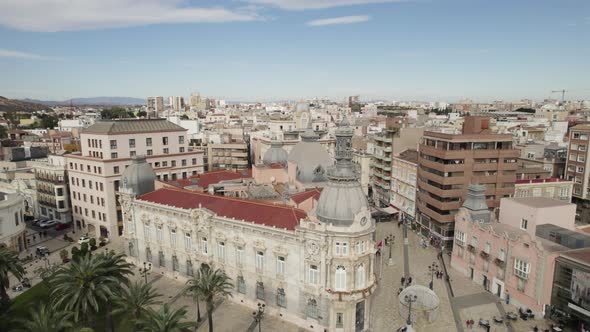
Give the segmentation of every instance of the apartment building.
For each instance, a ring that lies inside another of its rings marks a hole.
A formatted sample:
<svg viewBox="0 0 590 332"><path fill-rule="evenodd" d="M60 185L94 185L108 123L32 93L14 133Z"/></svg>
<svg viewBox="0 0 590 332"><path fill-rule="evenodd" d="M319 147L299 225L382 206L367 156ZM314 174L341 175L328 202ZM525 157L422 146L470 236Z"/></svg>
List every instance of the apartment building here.
<svg viewBox="0 0 590 332"><path fill-rule="evenodd" d="M163 113L164 109L164 100L162 96L157 96L155 97L148 97L147 100L147 108L148 112L155 112L155 114Z"/></svg>
<svg viewBox="0 0 590 332"><path fill-rule="evenodd" d="M514 197L518 198L535 197L544 197L569 202L571 202L572 198L573 181L559 178L548 178L544 179L520 179L516 180Z"/></svg>
<svg viewBox="0 0 590 332"><path fill-rule="evenodd" d="M67 223L72 222L72 217L70 200L69 196L68 179L66 168L66 161L64 155L48 155L48 159L47 163L40 163L34 166L37 194L38 212L38 216L52 220L58 220L63 223Z"/></svg>
<svg viewBox="0 0 590 332"><path fill-rule="evenodd" d="M391 117L386 119L386 128L379 134L375 136L374 154L372 168L372 197L376 206L381 207L390 207L391 185L392 157L397 154L409 148L415 149L424 132L424 128L415 128L407 127L407 119L396 117Z"/></svg>
<svg viewBox="0 0 590 332"><path fill-rule="evenodd" d="M203 172L203 151L189 149L186 134L187 130L164 119L143 119L141 120L114 120L97 122L81 133L81 153L67 155L66 162L70 185L70 193L75 227L95 236L116 237L122 233L122 216L117 195L120 185L120 177L126 167L130 165L134 156L146 156L148 162L157 174L157 178L165 181L186 178Z"/></svg>
<svg viewBox="0 0 590 332"><path fill-rule="evenodd" d="M416 209L417 221L423 235L432 238L434 244L444 246L448 248L452 247L454 230L454 216L465 200L469 184L481 184L486 186L485 194L488 206L492 209L498 207L502 197L510 197L514 194L517 164L519 151L513 148L512 135L491 133L490 121L487 117L465 116L461 134L448 134L433 132L425 132L419 148L417 192Z"/></svg>
<svg viewBox="0 0 590 332"><path fill-rule="evenodd" d="M589 140L590 134L590 125L585 124L575 126L570 128L568 154L565 173L568 180L574 181L573 191L572 195L573 201L577 206L576 219L576 223L587 224L590 219L590 178L589 174L590 164L590 159L588 155Z"/></svg>
<svg viewBox="0 0 590 332"><path fill-rule="evenodd" d="M208 166L208 170L211 171L223 169L234 170L241 170L250 168L249 155L249 145L245 142L232 142L230 143L217 143L219 144L212 143L207 145Z"/></svg>
<svg viewBox="0 0 590 332"><path fill-rule="evenodd" d="M413 221L415 220L415 204L416 192L417 170L418 151L414 149L407 149L396 156L392 157L392 179L391 204L400 211L403 216L404 220Z"/></svg>

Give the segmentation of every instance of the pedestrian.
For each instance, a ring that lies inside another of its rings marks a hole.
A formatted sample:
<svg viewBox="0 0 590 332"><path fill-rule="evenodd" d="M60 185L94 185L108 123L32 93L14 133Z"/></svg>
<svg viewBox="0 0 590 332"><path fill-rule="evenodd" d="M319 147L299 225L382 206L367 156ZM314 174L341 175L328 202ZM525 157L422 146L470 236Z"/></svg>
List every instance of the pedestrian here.
<svg viewBox="0 0 590 332"><path fill-rule="evenodd" d="M404 285L405 281L405 277L402 276L401 278L401 282L402 286Z"/></svg>
<svg viewBox="0 0 590 332"><path fill-rule="evenodd" d="M466 322L466 326L469 330L470 325L470 321L468 319Z"/></svg>
<svg viewBox="0 0 590 332"><path fill-rule="evenodd" d="M470 329L473 329L474 324L474 320L472 318L470 321Z"/></svg>
<svg viewBox="0 0 590 332"><path fill-rule="evenodd" d="M408 284L411 285L412 283L412 277L408 277Z"/></svg>
<svg viewBox="0 0 590 332"><path fill-rule="evenodd" d="M35 242L36 238L35 234L34 236L33 234L33 242Z"/></svg>

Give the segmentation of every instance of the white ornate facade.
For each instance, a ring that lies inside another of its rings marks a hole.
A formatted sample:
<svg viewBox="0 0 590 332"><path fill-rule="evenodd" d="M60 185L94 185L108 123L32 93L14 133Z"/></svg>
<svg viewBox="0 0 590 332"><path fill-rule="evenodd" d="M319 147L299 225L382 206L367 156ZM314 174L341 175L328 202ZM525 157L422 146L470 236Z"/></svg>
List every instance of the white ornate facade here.
<svg viewBox="0 0 590 332"><path fill-rule="evenodd" d="M349 332L370 330L370 298L376 287L375 268L375 225L366 204L351 204L342 200L332 204L349 204L344 208L346 215L330 215L330 206L324 206L324 213L320 218L291 207L168 188L159 189L136 197L133 188L122 188L120 196L124 222L124 236L129 257L140 266L145 262L151 262L153 268L181 280L193 275L202 262L224 270L233 280L235 286L232 300L254 307L258 302L265 303L269 314L276 315L311 331L330 331ZM363 192L353 173L341 173L340 160L330 178L333 183L339 179L347 183L334 183L329 192L346 194L350 188ZM351 155L341 151L344 160L350 164ZM349 145L341 144L342 149L350 149ZM350 206L360 207L351 211ZM334 221L326 221L333 217Z"/></svg>

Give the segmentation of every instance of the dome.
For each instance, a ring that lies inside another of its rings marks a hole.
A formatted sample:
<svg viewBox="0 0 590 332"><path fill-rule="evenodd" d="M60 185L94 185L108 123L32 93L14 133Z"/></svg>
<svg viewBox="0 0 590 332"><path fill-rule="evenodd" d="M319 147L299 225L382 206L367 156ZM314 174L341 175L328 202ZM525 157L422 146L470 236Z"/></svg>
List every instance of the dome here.
<svg viewBox="0 0 590 332"><path fill-rule="evenodd" d="M368 203L364 193L358 181L335 182L331 181L322 191L317 205L316 214L319 220L327 223L331 223L336 226L349 226L353 224L355 216L364 208L368 208Z"/></svg>
<svg viewBox="0 0 590 332"><path fill-rule="evenodd" d="M138 156L132 158L132 164L127 167L123 173L121 179L122 187L133 192L136 195L141 195L155 190L155 185L156 175L150 165L146 162L146 158L143 156Z"/></svg>
<svg viewBox="0 0 590 332"><path fill-rule="evenodd" d="M278 164L286 165L288 157L287 153L282 147L280 142L274 141L271 144L271 148L264 154L263 158L263 162L265 165Z"/></svg>
<svg viewBox="0 0 590 332"><path fill-rule="evenodd" d="M318 182L327 181L326 172L329 167L333 165L333 161L327 150L317 141L310 141L302 140L293 147L288 157L288 161L295 163L297 166L297 171L296 176L297 180L303 183Z"/></svg>

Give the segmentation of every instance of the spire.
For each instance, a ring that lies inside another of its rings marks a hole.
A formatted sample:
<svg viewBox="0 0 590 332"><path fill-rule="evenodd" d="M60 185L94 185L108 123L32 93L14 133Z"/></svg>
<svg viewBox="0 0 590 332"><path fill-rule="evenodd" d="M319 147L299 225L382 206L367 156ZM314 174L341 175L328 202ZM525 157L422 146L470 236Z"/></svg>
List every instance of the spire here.
<svg viewBox="0 0 590 332"><path fill-rule="evenodd" d="M344 180L351 181L355 181L357 178L352 159L352 144L353 130L350 126L350 124L346 116L344 116L339 126L335 132L336 140L335 156L336 162L335 167L329 170L328 177L340 181Z"/></svg>

